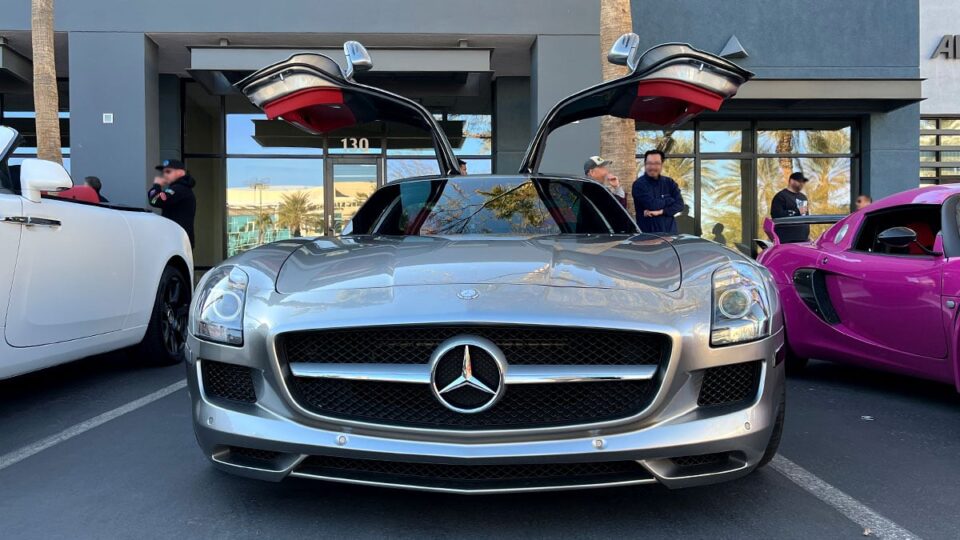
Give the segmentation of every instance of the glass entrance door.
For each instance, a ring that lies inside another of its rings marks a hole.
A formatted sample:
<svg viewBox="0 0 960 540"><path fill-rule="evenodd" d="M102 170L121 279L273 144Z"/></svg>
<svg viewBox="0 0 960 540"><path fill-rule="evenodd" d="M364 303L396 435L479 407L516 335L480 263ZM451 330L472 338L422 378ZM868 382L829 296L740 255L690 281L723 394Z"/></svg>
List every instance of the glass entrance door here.
<svg viewBox="0 0 960 540"><path fill-rule="evenodd" d="M325 198L328 203L325 207L325 217L328 235L336 235L341 233L346 222L351 219L359 208L376 189L380 182L380 159L364 157L339 157L327 159L328 177L332 180L326 183L327 194Z"/></svg>

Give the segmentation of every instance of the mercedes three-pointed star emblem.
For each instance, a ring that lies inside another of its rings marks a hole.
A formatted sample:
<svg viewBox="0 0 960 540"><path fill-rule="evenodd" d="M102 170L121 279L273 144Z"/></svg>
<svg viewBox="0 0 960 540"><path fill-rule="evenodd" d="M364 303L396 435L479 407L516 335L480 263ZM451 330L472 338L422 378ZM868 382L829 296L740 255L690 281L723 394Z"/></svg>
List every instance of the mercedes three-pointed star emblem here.
<svg viewBox="0 0 960 540"><path fill-rule="evenodd" d="M477 413L492 407L501 397L504 390L503 375L507 366L502 351L489 340L475 336L459 336L445 341L435 350L431 359L431 387L436 398L448 409L463 413ZM475 369L479 369L480 376L475 375Z"/></svg>
<svg viewBox="0 0 960 540"><path fill-rule="evenodd" d="M497 392L473 376L469 345L464 345L463 352L462 374L443 388L437 392L442 395L463 387L471 387L494 396Z"/></svg>

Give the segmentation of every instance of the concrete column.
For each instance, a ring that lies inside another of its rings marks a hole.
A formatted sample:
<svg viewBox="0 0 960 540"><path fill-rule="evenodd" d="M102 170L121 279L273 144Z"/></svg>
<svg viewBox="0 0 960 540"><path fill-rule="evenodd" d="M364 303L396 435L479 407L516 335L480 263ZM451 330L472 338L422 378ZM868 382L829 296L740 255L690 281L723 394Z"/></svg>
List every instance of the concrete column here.
<svg viewBox="0 0 960 540"><path fill-rule="evenodd" d="M872 113L864 124L861 145L862 149L862 191L877 199L908 189L916 188L919 183L919 132L920 104L914 104L886 113Z"/></svg>
<svg viewBox="0 0 960 540"><path fill-rule="evenodd" d="M116 203L141 207L146 205L145 191L153 176L153 168L159 160L158 87L157 45L141 33L94 32L69 32L69 82L71 109L71 170L76 180L88 175L96 175L102 179L104 196ZM113 123L103 123L106 113L113 114Z"/></svg>
<svg viewBox="0 0 960 540"><path fill-rule="evenodd" d="M536 126L553 105L565 97L589 86L599 83L602 79L599 35L539 35L532 49L531 80L531 97L534 115L532 119L535 133ZM587 157L598 154L600 141L600 119L590 119L561 128L552 134L548 141L540 171L573 174L582 174L583 163Z"/></svg>
<svg viewBox="0 0 960 540"><path fill-rule="evenodd" d="M159 155L161 159L170 158L182 158L181 137L181 116L180 79L175 75L162 73L159 77Z"/></svg>
<svg viewBox="0 0 960 540"><path fill-rule="evenodd" d="M529 77L498 77L495 82L494 117L494 134L495 174L515 174L518 170L523 156L531 138L530 120L531 116L531 90Z"/></svg>

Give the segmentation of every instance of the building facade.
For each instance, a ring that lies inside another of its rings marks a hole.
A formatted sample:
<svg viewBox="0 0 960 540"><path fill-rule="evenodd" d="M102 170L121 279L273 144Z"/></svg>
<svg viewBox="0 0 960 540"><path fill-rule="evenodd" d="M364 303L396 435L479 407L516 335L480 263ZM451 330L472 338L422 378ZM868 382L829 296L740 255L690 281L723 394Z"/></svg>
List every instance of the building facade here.
<svg viewBox="0 0 960 540"><path fill-rule="evenodd" d="M925 99L920 104L921 115L920 136L920 181L922 185L960 182L960 49L960 38L960 3L953 0L921 0L920 29L920 70L923 80L923 95Z"/></svg>
<svg viewBox="0 0 960 540"><path fill-rule="evenodd" d="M291 0L269 6L249 0L147 3L116 0L56 3L56 42L65 156L74 178L98 175L110 200L139 207L160 158L182 158L198 181L196 265L210 266L235 253L275 239L337 231L375 187L398 177L434 172L424 136L398 126L378 123L312 137L267 120L233 89L232 84L253 70L302 50L324 52L341 62L340 44L350 38L369 46L376 66L363 80L418 100L435 114L471 173L515 173L537 122L558 99L601 80L599 1L574 0L447 0L326 2ZM748 251L772 198L789 172L800 169L813 179L808 188L814 212L844 212L859 192L882 196L916 186L921 126L921 68L929 45L918 41L921 13L917 0L784 1L633 0L633 26L645 46L676 40L725 55L758 74L724 109L668 132L653 126L637 125L637 154L656 146L669 153L667 172L682 185L687 208L680 218L681 229ZM0 0L0 123L16 126L29 141L16 159L31 155L32 110L29 79L30 35L29 1ZM568 126L551 138L543 170L578 174L586 157L599 152L599 120Z"/></svg>

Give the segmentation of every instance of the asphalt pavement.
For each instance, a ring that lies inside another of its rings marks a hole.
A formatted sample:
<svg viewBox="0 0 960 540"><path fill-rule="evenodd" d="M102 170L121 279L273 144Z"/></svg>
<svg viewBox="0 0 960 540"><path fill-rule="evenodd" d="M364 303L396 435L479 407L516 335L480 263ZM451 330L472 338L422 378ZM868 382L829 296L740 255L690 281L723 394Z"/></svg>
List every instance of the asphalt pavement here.
<svg viewBox="0 0 960 540"><path fill-rule="evenodd" d="M293 479L276 484L234 477L213 469L198 450L192 431L187 391L182 388L114 418L103 414L183 380L183 366L145 369L132 365L124 354L110 354L0 382L0 456L19 455L15 464L0 463L0 538L148 538L447 537L854 538L879 535L850 517L865 508L889 522L894 532L922 538L960 539L960 395L950 386L817 361L801 376L788 378L787 424L780 455L804 470L812 480L806 484L772 466L740 480L720 485L672 491L659 486L500 496L461 496L401 491ZM79 434L38 450L36 444L79 425L85 426Z"/></svg>

